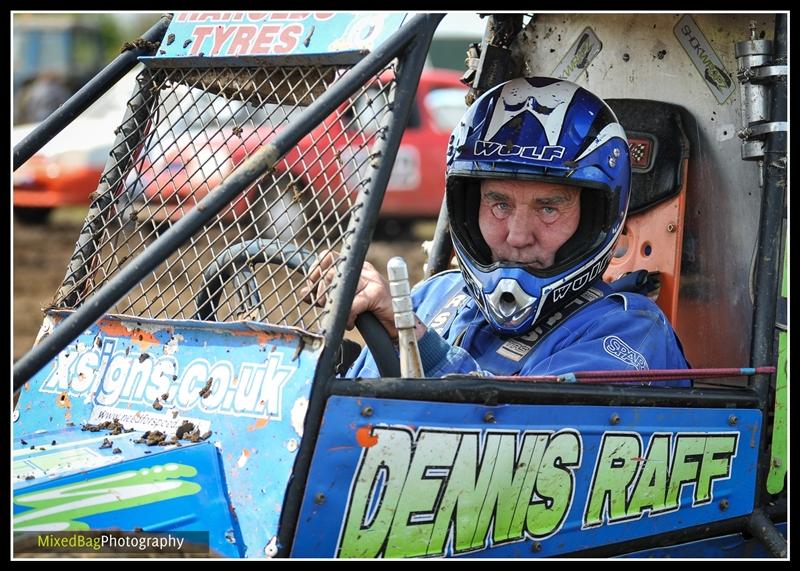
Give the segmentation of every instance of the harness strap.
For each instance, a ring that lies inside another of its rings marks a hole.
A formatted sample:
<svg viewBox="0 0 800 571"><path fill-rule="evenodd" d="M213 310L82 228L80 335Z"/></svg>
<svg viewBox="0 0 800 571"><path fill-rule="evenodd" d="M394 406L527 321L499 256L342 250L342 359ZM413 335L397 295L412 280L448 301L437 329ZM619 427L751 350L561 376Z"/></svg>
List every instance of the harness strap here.
<svg viewBox="0 0 800 571"><path fill-rule="evenodd" d="M578 296L561 309L553 313L545 319L539 320L536 326L526 334L507 339L496 351L497 354L519 364L515 372L521 370L524 361L538 344L560 323L564 321L582 307L605 296L604 292L598 288L591 287Z"/></svg>
<svg viewBox="0 0 800 571"><path fill-rule="evenodd" d="M540 320L532 330L523 335L506 338L495 351L496 355L503 358L508 365L493 373L510 375L517 374L533 351L557 326L583 307L609 295L625 291L640 292L646 291L645 285L649 276L647 272L643 270L639 272L633 272L609 284L597 285L587 289L561 309ZM449 300L434 316L428 325L442 336L448 331L459 311L471 296L463 291L463 283L457 283L444 298ZM468 332L474 335L477 331L466 328L456 336L453 345L458 346L469 345Z"/></svg>

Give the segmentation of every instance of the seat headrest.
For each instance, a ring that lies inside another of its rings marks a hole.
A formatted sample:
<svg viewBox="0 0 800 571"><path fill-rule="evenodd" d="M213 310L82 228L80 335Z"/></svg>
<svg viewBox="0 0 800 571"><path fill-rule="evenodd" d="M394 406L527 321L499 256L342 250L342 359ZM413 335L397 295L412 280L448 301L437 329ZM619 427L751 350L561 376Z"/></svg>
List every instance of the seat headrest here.
<svg viewBox="0 0 800 571"><path fill-rule="evenodd" d="M689 158L690 144L685 130L688 121L692 121L691 116L685 108L669 103L640 99L605 99L606 103L611 107L625 131L629 141L632 169L629 214L635 214L673 196L679 192L683 178L684 159Z"/></svg>

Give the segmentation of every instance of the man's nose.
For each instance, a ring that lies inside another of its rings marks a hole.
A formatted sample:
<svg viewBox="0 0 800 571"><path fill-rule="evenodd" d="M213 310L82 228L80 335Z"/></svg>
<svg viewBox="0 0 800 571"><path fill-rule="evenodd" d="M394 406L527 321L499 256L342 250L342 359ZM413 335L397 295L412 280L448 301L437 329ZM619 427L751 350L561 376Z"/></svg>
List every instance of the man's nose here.
<svg viewBox="0 0 800 571"><path fill-rule="evenodd" d="M530 215L522 209L519 209L508 218L508 234L506 240L509 246L516 248L522 248L533 245L534 241L533 225L534 221Z"/></svg>

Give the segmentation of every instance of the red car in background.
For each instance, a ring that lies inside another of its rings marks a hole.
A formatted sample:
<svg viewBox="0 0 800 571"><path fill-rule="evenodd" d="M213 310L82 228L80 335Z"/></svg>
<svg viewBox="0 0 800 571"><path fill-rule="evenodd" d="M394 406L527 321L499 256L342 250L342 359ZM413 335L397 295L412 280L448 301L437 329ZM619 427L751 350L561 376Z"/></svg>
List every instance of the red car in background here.
<svg viewBox="0 0 800 571"><path fill-rule="evenodd" d="M49 154L45 151L34 155L13 174L13 195L14 213L17 219L28 224L40 224L46 222L52 210L62 206L81 206L89 203L88 197L96 188L104 167L106 154L91 156L84 154L71 156L67 153ZM99 150L103 153L109 153L110 145Z"/></svg>
<svg viewBox="0 0 800 571"><path fill-rule="evenodd" d="M188 117L180 105L169 106L173 117L156 126L155 140L126 181L128 196L133 199L140 220L177 220L214 188L237 166L275 134L273 129L260 125L267 115L275 122L276 108L253 110L237 109L233 101L202 94L197 96L192 107L201 110L199 116ZM369 170L368 150L376 138L376 115L386 111L382 84L390 78L382 77L355 100L349 110L345 104L304 138L276 166L274 176L281 189L280 196L267 197L257 185L251 188L225 212L225 219L264 218L264 207L271 227L297 227L311 223L304 216L305 205L298 203L287 190L312 189L317 210L328 212L341 208L344 195L354 192ZM398 151L381 212L380 234L392 236L402 232L409 220L438 217L444 190L445 153L449 137L464 111L466 88L459 80L461 74L455 71L428 69L422 73L412 111ZM308 192L295 192L295 196L309 196ZM185 99L183 94L174 94L177 100Z"/></svg>

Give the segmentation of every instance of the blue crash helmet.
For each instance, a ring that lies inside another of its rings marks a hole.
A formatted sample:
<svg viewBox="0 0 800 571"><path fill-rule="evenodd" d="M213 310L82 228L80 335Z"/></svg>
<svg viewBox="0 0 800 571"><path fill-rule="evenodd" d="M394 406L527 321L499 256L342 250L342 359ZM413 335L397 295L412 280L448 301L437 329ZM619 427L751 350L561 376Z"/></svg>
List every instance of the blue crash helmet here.
<svg viewBox="0 0 800 571"><path fill-rule="evenodd" d="M513 79L486 92L469 108L450 138L447 152L446 197L454 248L469 290L489 323L500 333L518 335L530 331L540 319L549 317L587 289L593 281L605 271L611 259L613 246L624 226L630 195L630 160L626 136L614 113L604 101L572 82L550 78L534 77ZM581 187L580 221L577 231L556 253L554 265L543 270L530 268L518 263L494 260L479 228L480 180L489 178L540 181Z"/></svg>

